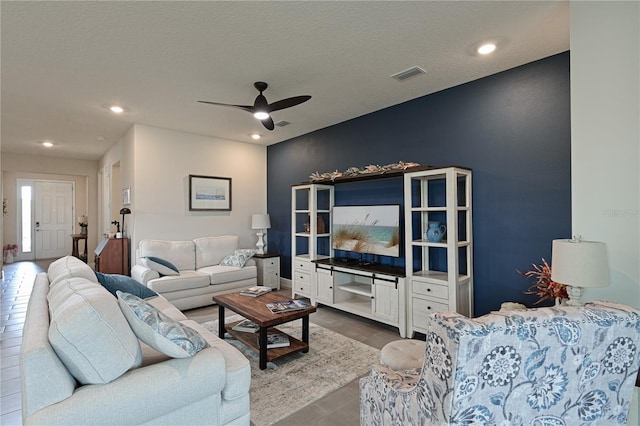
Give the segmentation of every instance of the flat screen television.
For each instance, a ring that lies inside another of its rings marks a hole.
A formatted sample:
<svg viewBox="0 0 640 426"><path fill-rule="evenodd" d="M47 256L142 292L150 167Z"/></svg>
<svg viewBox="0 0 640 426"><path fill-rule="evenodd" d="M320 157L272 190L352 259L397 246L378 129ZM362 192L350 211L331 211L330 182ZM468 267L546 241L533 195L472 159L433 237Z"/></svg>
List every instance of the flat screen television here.
<svg viewBox="0 0 640 426"><path fill-rule="evenodd" d="M368 205L366 206L334 206L332 210L332 249L360 253L396 257L400 257L400 205Z"/></svg>

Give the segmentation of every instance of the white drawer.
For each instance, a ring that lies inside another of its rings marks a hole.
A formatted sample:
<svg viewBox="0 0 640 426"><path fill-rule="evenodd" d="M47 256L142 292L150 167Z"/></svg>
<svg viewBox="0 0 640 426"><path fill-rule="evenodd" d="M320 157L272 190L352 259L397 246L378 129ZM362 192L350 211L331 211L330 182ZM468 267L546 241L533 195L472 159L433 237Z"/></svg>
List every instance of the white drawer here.
<svg viewBox="0 0 640 426"><path fill-rule="evenodd" d="M308 286L311 282L311 277L309 273L303 272L297 269L294 273L294 279L296 283L302 283Z"/></svg>
<svg viewBox="0 0 640 426"><path fill-rule="evenodd" d="M275 259L266 259L265 263L264 261L265 268L278 268L279 270L279 261L276 257Z"/></svg>
<svg viewBox="0 0 640 426"><path fill-rule="evenodd" d="M426 296L438 298L448 300L448 287L446 286L429 283L420 281L412 280L412 289L414 293Z"/></svg>
<svg viewBox="0 0 640 426"><path fill-rule="evenodd" d="M307 283L301 282L297 280L294 283L295 294L299 294L306 295L306 296L310 295L310 285Z"/></svg>
<svg viewBox="0 0 640 426"><path fill-rule="evenodd" d="M427 317L431 314L437 312L444 312L449 311L448 304L435 301L434 300L413 298L412 301L413 319L413 323L418 327L423 329L427 327Z"/></svg>
<svg viewBox="0 0 640 426"><path fill-rule="evenodd" d="M294 264L294 270L300 270L310 272L314 271L313 270L312 264L311 262L297 259L294 259L293 266Z"/></svg>

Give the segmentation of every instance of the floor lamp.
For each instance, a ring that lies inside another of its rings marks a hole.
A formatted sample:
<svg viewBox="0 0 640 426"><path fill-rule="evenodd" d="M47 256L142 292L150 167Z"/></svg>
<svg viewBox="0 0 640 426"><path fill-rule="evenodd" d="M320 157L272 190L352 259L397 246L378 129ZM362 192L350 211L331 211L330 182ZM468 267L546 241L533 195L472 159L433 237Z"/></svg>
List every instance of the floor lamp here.
<svg viewBox="0 0 640 426"><path fill-rule="evenodd" d="M122 215L122 224L121 245L121 249L122 261L121 265L122 275L128 275L128 267L126 272L125 270L125 249L124 245L125 235L125 215L131 214L131 210L130 209L125 207L120 210L120 214Z"/></svg>

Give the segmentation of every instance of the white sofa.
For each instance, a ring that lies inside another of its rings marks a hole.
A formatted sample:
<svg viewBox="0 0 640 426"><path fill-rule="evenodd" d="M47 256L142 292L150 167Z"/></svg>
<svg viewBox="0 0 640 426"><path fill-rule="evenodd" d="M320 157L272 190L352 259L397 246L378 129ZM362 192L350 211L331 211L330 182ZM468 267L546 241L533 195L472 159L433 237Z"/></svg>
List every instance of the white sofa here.
<svg viewBox="0 0 640 426"><path fill-rule="evenodd" d="M108 424L117 425L144 424L186 425L193 424L227 425L250 425L249 391L251 374L249 361L236 348L220 339L197 323L188 319L162 296L154 296L145 300L171 319L191 328L190 332L206 340L209 345L190 357L170 358L139 341L119 305L119 300L99 283L90 267L70 256L53 262L48 271L37 275L27 309L20 358L23 425L52 425Z"/></svg>
<svg viewBox="0 0 640 426"><path fill-rule="evenodd" d="M234 253L238 248L239 240L237 235L198 238L190 241L175 241L146 239L140 241L136 254L136 263L131 272L132 278L162 295L180 310L185 310L213 304L212 296L227 293L257 285L257 268L253 259L249 259L244 267L224 266L219 264L226 256ZM170 276L162 276L155 270L143 265L143 258L151 256L165 260L176 266L180 275Z"/></svg>

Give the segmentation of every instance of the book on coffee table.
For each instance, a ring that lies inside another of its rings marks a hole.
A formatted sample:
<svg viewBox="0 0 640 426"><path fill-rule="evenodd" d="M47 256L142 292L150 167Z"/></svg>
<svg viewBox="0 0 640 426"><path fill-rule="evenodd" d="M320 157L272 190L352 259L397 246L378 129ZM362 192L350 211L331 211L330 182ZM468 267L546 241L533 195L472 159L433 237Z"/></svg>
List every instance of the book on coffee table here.
<svg viewBox="0 0 640 426"><path fill-rule="evenodd" d="M290 346L290 341L287 335L280 333L273 333L269 332L267 336L267 349L277 348L282 347L286 347Z"/></svg>
<svg viewBox="0 0 640 426"><path fill-rule="evenodd" d="M271 312L276 314L279 313L291 312L292 311L304 309L309 307L312 305L308 299L293 299L288 301L268 303L266 305Z"/></svg>
<svg viewBox="0 0 640 426"><path fill-rule="evenodd" d="M233 330L238 331L244 332L255 333L259 331L259 326L253 322L247 319L246 319L232 327Z"/></svg>
<svg viewBox="0 0 640 426"><path fill-rule="evenodd" d="M267 286L254 286L240 292L240 294L244 296L257 297L272 291L272 288Z"/></svg>

